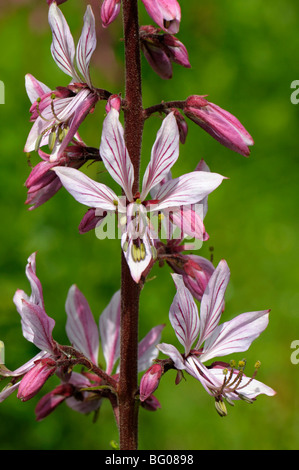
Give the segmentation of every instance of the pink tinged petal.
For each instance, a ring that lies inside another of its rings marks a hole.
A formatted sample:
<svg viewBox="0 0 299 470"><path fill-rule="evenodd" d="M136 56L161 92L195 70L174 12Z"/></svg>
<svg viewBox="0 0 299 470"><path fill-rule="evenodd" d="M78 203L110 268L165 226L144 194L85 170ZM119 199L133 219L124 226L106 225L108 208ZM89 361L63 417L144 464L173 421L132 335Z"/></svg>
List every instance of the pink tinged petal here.
<svg viewBox="0 0 299 470"><path fill-rule="evenodd" d="M214 396L211 389L219 388L223 383L223 379L224 377L222 373L222 378L215 377L213 373L211 373L211 369L207 369L201 362L197 357L190 355L185 362L185 370L192 376L196 379L201 382L206 391L212 396Z"/></svg>
<svg viewBox="0 0 299 470"><path fill-rule="evenodd" d="M177 124L173 113L170 113L163 121L162 125L157 134L156 140L151 152L151 159L146 169L143 180L142 187L141 200L144 200L150 190L162 181L169 172L179 156L179 133Z"/></svg>
<svg viewBox="0 0 299 470"><path fill-rule="evenodd" d="M225 177L222 176L216 173L209 173L200 171L196 171L184 175L175 179L170 180L163 185L156 194L155 198L159 201L154 210L161 210L170 207L198 203L219 186Z"/></svg>
<svg viewBox="0 0 299 470"><path fill-rule="evenodd" d="M235 392L231 392L229 388L225 389L224 390L225 395L228 399L235 400L246 398L250 400L255 399L258 395L263 394L269 396L273 396L277 393L272 388L257 380L243 375L237 387ZM211 377L221 385L223 382L224 375L223 374L223 366L218 368L213 368L209 369L210 378ZM236 378L239 373L239 370L234 370L233 376L230 382L232 383Z"/></svg>
<svg viewBox="0 0 299 470"><path fill-rule="evenodd" d="M114 366L119 357L120 339L120 317L121 313L120 296L120 291L117 291L113 296L107 307L105 308L100 317L99 324L101 343L104 356L106 363L106 370L107 374L111 374Z"/></svg>
<svg viewBox="0 0 299 470"><path fill-rule="evenodd" d="M75 169L66 167L56 167L53 169L59 177L63 185L72 196L79 202L92 208L97 208L109 211L115 211L118 202L118 198L113 191L104 184L96 182L81 172Z"/></svg>
<svg viewBox="0 0 299 470"><path fill-rule="evenodd" d="M50 392L43 396L36 406L35 411L37 422L43 419L56 409L58 405L71 396L74 392L74 387L70 384L61 384L54 389Z"/></svg>
<svg viewBox="0 0 299 470"><path fill-rule="evenodd" d="M107 170L115 181L123 188L129 201L133 201L132 188L134 180L134 169L125 144L124 135L124 130L119 120L119 112L114 108L112 108L103 122L103 127L100 148L100 154L103 162Z"/></svg>
<svg viewBox="0 0 299 470"><path fill-rule="evenodd" d="M248 350L252 342L264 331L268 324L269 320L269 310L259 311L244 313L227 322L224 323L215 328L212 334L206 339L201 357L201 361L206 361L212 358L225 355Z"/></svg>
<svg viewBox="0 0 299 470"><path fill-rule="evenodd" d="M161 331L165 326L164 324L155 327L151 329L149 333L139 342L138 349L138 372L148 369L147 368L151 365L153 360L157 358L158 354L158 350L156 346L161 339Z"/></svg>
<svg viewBox="0 0 299 470"><path fill-rule="evenodd" d="M46 351L41 351L35 356L17 369L13 371L8 370L6 367L2 369L0 365L0 376L7 377L16 377L21 376L28 372L35 364L35 362L41 359L45 358L49 356L49 353L45 352Z"/></svg>
<svg viewBox="0 0 299 470"><path fill-rule="evenodd" d="M86 299L77 287L74 284L69 290L65 306L67 315L66 331L69 339L73 346L81 352L95 364L98 364L99 340L99 335L97 326L88 303Z"/></svg>
<svg viewBox="0 0 299 470"><path fill-rule="evenodd" d="M56 120L54 119L51 121L46 121L39 116L34 123L30 131L24 147L24 152L31 152L36 150L37 144L41 147L47 144L51 130L52 126L55 124Z"/></svg>
<svg viewBox="0 0 299 470"><path fill-rule="evenodd" d="M46 85L39 81L33 76L30 74L26 74L25 79L25 85L28 96L31 102L32 103L33 103L39 98L43 96L43 95L51 92L50 88L46 86Z"/></svg>
<svg viewBox="0 0 299 470"><path fill-rule="evenodd" d="M81 36L79 40L76 52L76 61L78 68L85 80L87 84L91 87L90 77L89 72L89 66L92 55L96 47L96 41L95 19L90 5L88 5L86 11L84 18L84 24Z"/></svg>
<svg viewBox="0 0 299 470"><path fill-rule="evenodd" d="M52 337L52 331L55 325L55 321L47 315L43 308L32 303L28 302L24 299L22 299L21 308L18 308L19 301L17 300L19 296L19 291L17 291L13 299L21 316L22 331L25 338L37 346L40 350L49 352L51 354L55 354L56 344Z"/></svg>
<svg viewBox="0 0 299 470"><path fill-rule="evenodd" d="M170 321L177 337L179 341L185 348L185 355L189 354L191 348L199 333L199 323L198 310L191 294L185 286L182 276L175 274L171 274L175 283L177 291L170 309L169 314Z"/></svg>
<svg viewBox="0 0 299 470"><path fill-rule="evenodd" d="M98 96L87 88L82 88L74 97L57 100L57 103L65 100L66 106L61 108L61 110L57 112L56 117L62 122L68 122L69 126L69 130L61 143L59 142L58 146L52 152L50 159L51 162L55 162L62 156L64 151L72 140L77 132L79 127L84 120L94 107L98 100Z"/></svg>
<svg viewBox="0 0 299 470"><path fill-rule="evenodd" d="M103 27L105 28L115 20L118 15L120 11L121 4L120 0L103 0L103 2L101 8L101 18Z"/></svg>
<svg viewBox="0 0 299 470"><path fill-rule="evenodd" d="M170 344L162 343L157 345L157 348L164 354L170 357L174 363L175 368L179 370L181 370L185 369L185 364L182 356L175 346L174 346Z"/></svg>
<svg viewBox="0 0 299 470"><path fill-rule="evenodd" d="M203 295L202 298L200 310L200 337L197 344L197 348L210 336L218 324L224 307L224 296L230 277L230 270L225 260L221 260L211 277Z"/></svg>
<svg viewBox="0 0 299 470"><path fill-rule="evenodd" d="M74 80L79 82L81 81L74 67L75 48L73 38L68 25L62 13L55 3L51 3L49 10L49 14L48 17L50 26L52 31L53 39L51 46L52 55L59 68L65 73L71 76Z"/></svg>
<svg viewBox="0 0 299 470"><path fill-rule="evenodd" d="M145 401L157 388L158 387L163 370L161 365L159 364L154 364L149 368L143 376L140 383L140 399L141 401Z"/></svg>
<svg viewBox="0 0 299 470"><path fill-rule="evenodd" d="M181 18L181 12L180 7L177 0L142 0L143 3L150 17L164 30L170 33L175 34L179 31L180 22Z"/></svg>
<svg viewBox="0 0 299 470"><path fill-rule="evenodd" d="M40 361L28 372L25 375L22 379L19 385L17 397L23 401L27 401L37 394L39 390L43 387L48 378L54 374L56 369L56 363L51 359L47 358Z"/></svg>
<svg viewBox="0 0 299 470"><path fill-rule="evenodd" d="M197 204L197 208L187 206L183 206L177 209L175 208L169 211L170 217L174 225L180 228L183 235L197 238L197 239L206 241L209 238L202 220L203 209L201 204ZM168 211L164 211L164 215L166 215Z"/></svg>
<svg viewBox="0 0 299 470"><path fill-rule="evenodd" d="M25 272L28 279L30 283L32 293L31 291L30 302L31 302L35 304L44 308L44 304L42 286L40 281L36 275L36 253L33 253L28 259L28 263L27 263Z"/></svg>
<svg viewBox="0 0 299 470"><path fill-rule="evenodd" d="M69 407L73 410L83 414L88 414L96 410L101 406L102 400L101 398L96 398L92 400L90 400L90 393L88 392L83 392L83 398L81 395L78 400L78 398L74 396L71 397L66 399L66 403L68 407Z"/></svg>
<svg viewBox="0 0 299 470"><path fill-rule="evenodd" d="M18 389L20 382L18 382L14 384L9 384L5 387L4 387L0 393L0 403L1 403L7 398L16 390Z"/></svg>

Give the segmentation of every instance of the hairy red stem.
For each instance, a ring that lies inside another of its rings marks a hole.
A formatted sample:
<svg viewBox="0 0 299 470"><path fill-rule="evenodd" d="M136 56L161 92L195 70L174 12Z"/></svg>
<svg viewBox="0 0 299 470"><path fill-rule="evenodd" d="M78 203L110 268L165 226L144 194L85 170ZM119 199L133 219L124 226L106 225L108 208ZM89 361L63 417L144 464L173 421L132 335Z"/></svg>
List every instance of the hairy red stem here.
<svg viewBox="0 0 299 470"><path fill-rule="evenodd" d="M138 403L135 398L138 389L137 372L138 350L138 323L140 287L132 278L126 261L122 253L121 280L121 329L119 399L119 426L120 450L136 450L138 446ZM124 111L125 127L125 141L134 169L134 181L133 194L139 190L139 171L142 137L144 120L143 115L142 100L139 31L137 0L123 0L123 16L125 59L125 107Z"/></svg>

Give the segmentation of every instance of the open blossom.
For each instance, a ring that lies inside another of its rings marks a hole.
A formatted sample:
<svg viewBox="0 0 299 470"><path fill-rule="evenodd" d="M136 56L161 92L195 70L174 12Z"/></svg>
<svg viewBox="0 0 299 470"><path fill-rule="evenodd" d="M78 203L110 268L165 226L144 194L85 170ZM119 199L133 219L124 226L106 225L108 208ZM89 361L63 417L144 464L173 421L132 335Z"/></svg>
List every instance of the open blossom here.
<svg viewBox="0 0 299 470"><path fill-rule="evenodd" d="M147 61L153 69L161 78L166 79L172 78L172 61L187 68L191 67L188 56L187 50L183 43L178 40L175 36L167 33L161 33L161 29L157 29L150 25L140 27L140 38L141 48Z"/></svg>
<svg viewBox="0 0 299 470"><path fill-rule="evenodd" d="M177 178L169 180L160 186L153 200L146 200L148 193L164 179L178 158L179 152L179 132L174 115L171 113L164 119L151 152L151 158L144 174L141 193L133 194L134 169L125 145L124 136L124 130L119 120L119 112L112 107L104 121L100 150L100 154L105 167L112 177L123 189L126 197L119 198L110 188L103 184L94 181L79 171L71 168L56 167L52 170L57 173L66 189L70 192L77 201L92 208L99 209L98 214L109 213L117 213L121 216L120 220L122 232L121 245L133 279L139 283L142 274L155 256L155 241L156 235L147 216L147 212L168 211L172 209L176 212L181 213L180 207L196 203L204 198L220 185L224 177L218 174L199 171L192 172ZM177 222L180 223L179 216Z"/></svg>
<svg viewBox="0 0 299 470"><path fill-rule="evenodd" d="M184 111L185 115L201 127L220 143L226 147L244 156L249 156L250 152L248 147L254 144L254 141L248 132L236 117L227 111L212 103L206 100L205 96L200 96L194 95L187 98L183 111Z"/></svg>
<svg viewBox="0 0 299 470"><path fill-rule="evenodd" d="M26 274L31 286L31 293L30 297L23 290L17 290L14 297L14 301L21 318L23 336L41 350L38 354L15 371L11 371L1 365L0 376L11 377L11 383L0 392L0 403L17 389L19 398L24 401L28 400L37 394L49 377L55 373L61 378L61 385L56 388L42 399L37 408L37 418L41 419L55 409L58 404L65 400L69 406L82 413L87 413L96 409L100 406L102 398L100 391L90 400L90 392L85 390L91 387L105 385L104 379L93 373L64 372L64 367L68 357L63 348L53 339L52 332L56 322L45 312L42 288L41 284L36 274L35 253L28 258ZM100 341L106 363L105 374L118 380L117 375L118 371L117 366L120 350L120 291L116 292L109 303L100 316L98 328L86 298L74 284L69 290L65 306L67 315L66 332L72 347L88 361L90 368L94 365L98 367L98 360ZM151 329L149 333L140 341L138 352L138 371L146 370L157 356L158 352L156 345L160 340L163 324Z"/></svg>
<svg viewBox="0 0 299 470"><path fill-rule="evenodd" d="M57 161L73 138L82 122L93 109L99 98L91 83L89 71L89 66L92 54L96 46L95 20L90 6L88 6L84 17L84 23L81 35L76 49L69 27L62 13L54 1L49 8L49 23L52 29L53 39L51 46L52 55L56 63L61 70L73 79L67 87L58 87L53 91L47 86L30 75L26 75L26 90L32 105L30 109L33 125L27 139L24 150L26 152L30 152L48 144L51 151L50 161Z"/></svg>
<svg viewBox="0 0 299 470"><path fill-rule="evenodd" d="M199 317L196 305L191 294L184 284L182 277L177 274L173 274L173 278L176 285L177 291L170 309L169 317L177 338L184 348L184 354L180 353L175 346L163 343L158 345L158 349L172 359L176 369L184 370L201 382L207 392L215 398L217 410L223 417L226 413L224 398L229 404L234 400L242 399L252 402L259 394L274 395L275 391L266 385L258 381L253 377L247 377L244 373L245 362L241 361L240 367L236 368L231 364L223 362L215 362L210 366L205 366L205 362L214 358L242 351L246 351L252 343L268 325L269 310L249 312L237 316L233 319L221 324L219 322L223 311L225 291L227 287L230 275L229 269L225 260L221 260L212 275L202 297Z"/></svg>

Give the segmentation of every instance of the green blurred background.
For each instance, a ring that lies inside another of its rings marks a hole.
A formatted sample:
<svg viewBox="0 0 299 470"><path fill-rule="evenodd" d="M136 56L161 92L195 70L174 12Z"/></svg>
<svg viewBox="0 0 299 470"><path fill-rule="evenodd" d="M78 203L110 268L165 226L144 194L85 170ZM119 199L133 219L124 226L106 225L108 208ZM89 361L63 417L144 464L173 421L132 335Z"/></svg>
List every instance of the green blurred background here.
<svg viewBox="0 0 299 470"><path fill-rule="evenodd" d="M212 246L215 265L224 257L231 268L231 280L226 297L225 321L242 312L271 308L269 327L245 354L236 355L235 359L247 358L249 375L257 358L263 363L257 378L277 390L276 397L260 396L253 405L238 401L226 418L220 418L214 408L213 400L195 379L189 377L178 386L174 385L175 374L171 372L164 377L156 394L163 407L156 412L140 411L140 449L299 449L299 366L291 363L291 341L299 339L298 243L299 107L290 103L291 81L299 79L299 5L296 1L275 0L271 2L230 0L181 0L182 20L179 38L187 47L192 66L190 70L175 66L172 81L162 81L143 60L143 87L145 108L163 100L184 99L191 94L209 94L209 100L235 114L254 137L255 143L249 160L223 147L190 121L187 143L180 148L180 157L173 170L174 176L193 170L200 159L204 158L212 170L229 177L210 197L206 225L210 238L198 254L209 257ZM24 75L29 72L52 88L69 83L69 79L57 67L50 54L51 36L47 21L47 3L41 0L16 0L8 2L0 0L0 79L5 83L5 105L0 106L1 134L1 207L0 258L1 266L0 337L5 343L6 366L13 370L36 354L37 349L22 337L19 318L12 300L15 290L20 287L29 293L29 285L24 273L27 257L37 250L37 271L43 285L47 313L55 319L55 340L66 344L64 304L69 286L75 282L86 296L97 319L119 285L120 241L99 241L93 232L83 236L78 234L77 227L86 209L63 190L43 206L31 212L25 205L26 191L23 185L30 171L23 149L29 130L29 103L24 86ZM109 449L109 441L118 437L109 403L104 403L97 423L92 423L92 416L76 414L64 404L41 423L35 421L34 409L40 397L59 382L52 377L39 395L23 404L13 395L0 405L0 449ZM92 78L96 86L123 93L123 51L121 21L119 17L106 31L99 27L98 49L93 57ZM168 269L155 269L141 296L140 339L154 325L168 321L168 311L175 291ZM99 146L105 104L100 103L93 116L88 117L81 129L82 136L89 145ZM84 1L71 0L60 6L71 27L75 40L79 38L85 6ZM142 168L147 164L160 119L156 115L145 125ZM86 173L104 182L110 181L100 165L86 166ZM167 322L162 341L177 343L172 329ZM151 23L140 1L140 19L143 24ZM95 0L91 4L98 19L100 2ZM30 160L33 165L40 161L33 153Z"/></svg>

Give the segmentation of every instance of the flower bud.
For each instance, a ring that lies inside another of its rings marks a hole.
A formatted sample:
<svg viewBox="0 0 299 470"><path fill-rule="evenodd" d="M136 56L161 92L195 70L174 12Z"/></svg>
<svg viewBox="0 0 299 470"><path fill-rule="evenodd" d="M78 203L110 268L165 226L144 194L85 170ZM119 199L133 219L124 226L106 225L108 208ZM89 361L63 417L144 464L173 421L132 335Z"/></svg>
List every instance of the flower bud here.
<svg viewBox="0 0 299 470"><path fill-rule="evenodd" d="M187 98L184 108L184 112L188 118L189 118L201 127L219 142L226 147L244 156L249 156L250 152L248 146L253 145L254 143L253 139L244 127L236 117L214 104L206 100L204 96L193 95Z"/></svg>
<svg viewBox="0 0 299 470"><path fill-rule="evenodd" d="M104 0L102 4L101 11L101 16L102 24L104 28L108 27L116 18L120 12L120 8L121 4L120 0Z"/></svg>
<svg viewBox="0 0 299 470"><path fill-rule="evenodd" d="M56 362L49 358L41 360L35 364L35 366L26 373L22 379L19 386L17 397L23 401L27 401L37 394L49 377L55 373L56 367Z"/></svg>
<svg viewBox="0 0 299 470"><path fill-rule="evenodd" d="M177 258L178 262L176 264L176 258L173 258L169 264L171 266L175 273L182 275L185 286L189 289L193 296L199 301L200 301L209 281L209 280L215 269L212 263L208 260L202 257L195 255L189 254L191 255L181 255L180 258Z"/></svg>
<svg viewBox="0 0 299 470"><path fill-rule="evenodd" d="M82 234L87 232L96 228L98 223L106 217L107 213L108 212L104 211L103 216L97 216L96 213L96 209L92 208L90 208L85 214L82 219L79 225L79 233Z"/></svg>
<svg viewBox="0 0 299 470"><path fill-rule="evenodd" d="M172 78L172 62L176 63L190 69L190 66L187 49L182 42L170 34L160 34L161 30L152 26L148 25L140 27L140 36L141 48L148 63L159 76L164 79L168 79Z"/></svg>
<svg viewBox="0 0 299 470"><path fill-rule="evenodd" d="M148 411L155 411L160 408L161 408L161 405L157 398L153 395L150 395L145 401L141 402L141 406Z"/></svg>
<svg viewBox="0 0 299 470"><path fill-rule="evenodd" d="M159 364L153 364L147 371L143 376L140 383L140 399L142 402L149 398L152 393L156 390L159 384L161 376L162 376L163 370L162 366Z"/></svg>
<svg viewBox="0 0 299 470"><path fill-rule="evenodd" d="M108 114L112 107L113 108L117 110L119 112L121 108L121 98L119 95L115 94L113 95L112 95L108 98L107 103L105 107L106 112L107 112Z"/></svg>
<svg viewBox="0 0 299 470"><path fill-rule="evenodd" d="M63 402L67 398L73 395L75 389L72 384L61 384L54 389L43 397L38 403L35 410L36 415L36 419L39 421L48 416L51 412L55 410L59 404Z"/></svg>

